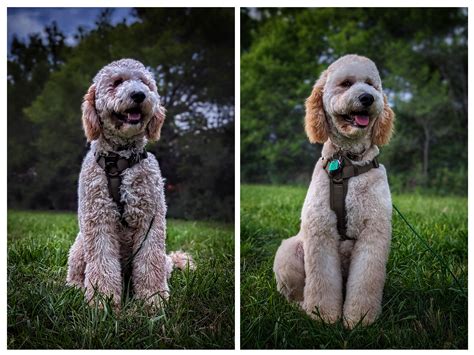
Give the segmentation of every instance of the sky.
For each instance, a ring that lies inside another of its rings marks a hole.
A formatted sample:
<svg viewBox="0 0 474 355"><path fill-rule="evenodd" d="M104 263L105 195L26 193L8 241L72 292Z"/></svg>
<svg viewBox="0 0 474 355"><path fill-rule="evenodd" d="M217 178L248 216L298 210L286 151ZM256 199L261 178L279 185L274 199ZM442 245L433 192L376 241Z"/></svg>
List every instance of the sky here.
<svg viewBox="0 0 474 355"><path fill-rule="evenodd" d="M75 41L73 36L78 26L82 26L89 29L95 27L95 22L99 14L103 8L8 8L7 20L8 24L8 52L10 52L11 43L14 35L23 40L27 39L29 34L35 33L39 33L45 36L44 27L56 21L60 30L66 35L66 43L70 45L74 45ZM136 20L131 16L131 8L115 8L112 15L112 25L120 22L125 18L128 24L132 23Z"/></svg>

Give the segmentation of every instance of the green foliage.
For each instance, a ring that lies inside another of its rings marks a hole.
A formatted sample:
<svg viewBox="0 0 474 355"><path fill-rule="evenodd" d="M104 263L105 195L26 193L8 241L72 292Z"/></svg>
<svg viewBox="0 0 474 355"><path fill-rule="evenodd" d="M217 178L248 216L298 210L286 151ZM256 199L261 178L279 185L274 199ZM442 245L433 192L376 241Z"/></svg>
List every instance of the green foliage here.
<svg viewBox="0 0 474 355"><path fill-rule="evenodd" d="M323 70L338 57L352 52L371 58L378 66L386 92L397 116L396 133L390 145L383 149L382 159L392 172L408 180L400 185L413 185L412 175L422 176L415 180L416 186L433 190L440 186L435 181L441 170L467 170L467 9L365 8L346 9L340 8L314 8L310 9L262 9L242 11L243 22L242 39L244 44L241 61L241 130L242 180L252 182L301 182L308 179L316 158L320 152L320 147L312 148L307 141L303 130L304 101L309 95L313 84ZM466 194L466 189L461 188L450 191L457 194Z"/></svg>
<svg viewBox="0 0 474 355"><path fill-rule="evenodd" d="M241 192L241 339L242 348L272 348L295 349L307 348L354 349L400 349L467 348L467 265L467 198L455 197L436 197L428 195L393 195L393 202L434 251L429 251L394 211L393 220L392 246L388 264L381 317L371 326L350 331L343 328L340 322L332 326L319 323L311 319L294 304L290 304L277 292L272 269L274 255L282 240L295 235L299 229L299 217L307 188L254 185L243 185ZM448 266L462 286L461 290L447 268Z"/></svg>
<svg viewBox="0 0 474 355"><path fill-rule="evenodd" d="M62 43L57 44L67 54L58 61L47 59L51 52L51 43L38 39L26 45L20 43L9 62L9 74L18 72L17 76L25 75L24 62L44 57L45 70L50 72L27 102L19 102L11 95L36 84L28 79L20 81L15 76L9 81L9 105L14 109L8 114L9 134L9 153L21 157L21 164L15 159L9 167L9 206L27 208L56 209L75 209L77 204L76 187L81 161L86 151L85 140L82 130L80 104L97 71L109 62L125 57L132 57L143 62L155 75L160 95L167 110L167 115L160 142L147 148L157 156L171 192L167 197L171 217L213 219L231 221L233 217L234 193L233 188L222 189L216 181L233 187L234 135L234 14L233 9L186 9L140 8L133 11L138 21L129 26L123 23L114 26L110 25L110 11L106 11L97 19L96 28L88 31L78 29L78 45L71 48ZM185 174L191 162L189 158L189 150L202 163L193 165L193 174ZM18 114L21 118L21 130L16 123ZM218 153L212 154L211 147ZM37 46L39 54L33 51Z"/></svg>
<svg viewBox="0 0 474 355"><path fill-rule="evenodd" d="M16 38L13 39L11 47L11 58L8 62L8 80L7 84L8 106L8 140L7 145L9 154L12 158L8 160L8 202L23 201L29 197L24 186L30 184L36 175L35 166L39 158L36 153L34 142L38 133L38 126L29 120L24 113L24 108L29 106L41 91L45 83L49 78L51 69L64 59L69 50L64 45L64 37L58 34L58 27L54 23L44 29L47 34L47 44L45 45L37 33L30 36L28 45L21 42Z"/></svg>
<svg viewBox="0 0 474 355"><path fill-rule="evenodd" d="M234 277L233 226L224 224L173 220L168 221L167 249L171 251L181 249L191 252L198 266L195 271L174 271L170 281L171 297L163 309L153 314L147 313L141 303L135 300L127 300L120 314L113 314L108 307L103 311L88 307L81 291L65 286L67 253L77 233L77 220L75 214L63 213L25 212L9 211L8 219L8 349L105 349L212 348L233 348L234 330Z"/></svg>
<svg viewBox="0 0 474 355"><path fill-rule="evenodd" d="M190 181L194 184L181 184L176 186L176 191L168 191L169 198L175 202L169 206L169 216L179 215L180 211L184 211L182 217L188 219L197 218L202 219L233 220L234 216L234 160L230 157L234 157L234 146L230 144L234 139L234 125L228 125L221 129L216 129L209 131L190 132L183 135L180 140L180 164L177 168L177 179L181 181ZM216 193L219 199L212 195Z"/></svg>

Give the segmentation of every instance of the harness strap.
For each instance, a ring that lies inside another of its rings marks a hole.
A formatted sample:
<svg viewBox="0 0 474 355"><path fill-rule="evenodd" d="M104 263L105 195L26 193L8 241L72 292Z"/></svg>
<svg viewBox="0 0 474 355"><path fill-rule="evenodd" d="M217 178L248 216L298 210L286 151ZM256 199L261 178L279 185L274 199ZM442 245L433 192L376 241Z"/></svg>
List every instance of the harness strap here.
<svg viewBox="0 0 474 355"><path fill-rule="evenodd" d="M98 155L96 160L99 166L105 171L108 182L108 186L109 194L117 205L120 215L122 215L124 211L124 205L120 198L120 189L122 178L121 173L125 170L133 166L142 160L147 158L147 152L144 150L143 152L133 155L128 159L110 151L107 155Z"/></svg>
<svg viewBox="0 0 474 355"><path fill-rule="evenodd" d="M362 166L354 165L346 156L340 156L332 160L331 164L325 166L326 169L330 178L330 208L335 212L337 219L337 227L341 240L352 240L355 238L351 238L346 235L347 228L346 230L347 217L345 203L348 187L348 182L351 177L357 176L367 172L373 168L378 168L379 164L376 158L375 158L367 164ZM335 162L336 167L335 169L332 163Z"/></svg>
<svg viewBox="0 0 474 355"><path fill-rule="evenodd" d="M332 179L330 185L330 206L332 210L336 213L337 219L337 228L341 238L349 239L346 235L346 225L345 202L345 197L347 193L347 180L339 179L338 180Z"/></svg>

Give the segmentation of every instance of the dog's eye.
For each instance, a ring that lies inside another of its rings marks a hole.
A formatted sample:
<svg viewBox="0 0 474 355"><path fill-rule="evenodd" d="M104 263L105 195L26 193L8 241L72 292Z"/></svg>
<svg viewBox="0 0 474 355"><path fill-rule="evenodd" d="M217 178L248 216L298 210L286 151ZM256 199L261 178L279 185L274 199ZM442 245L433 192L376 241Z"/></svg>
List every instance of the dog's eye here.
<svg viewBox="0 0 474 355"><path fill-rule="evenodd" d="M344 80L340 85L340 86L348 88L352 86L354 84L349 80Z"/></svg>
<svg viewBox="0 0 474 355"><path fill-rule="evenodd" d="M367 80L364 82L370 86L373 86L373 84L370 80Z"/></svg>
<svg viewBox="0 0 474 355"><path fill-rule="evenodd" d="M113 84L114 87L116 87L123 83L123 80L121 79L116 79Z"/></svg>

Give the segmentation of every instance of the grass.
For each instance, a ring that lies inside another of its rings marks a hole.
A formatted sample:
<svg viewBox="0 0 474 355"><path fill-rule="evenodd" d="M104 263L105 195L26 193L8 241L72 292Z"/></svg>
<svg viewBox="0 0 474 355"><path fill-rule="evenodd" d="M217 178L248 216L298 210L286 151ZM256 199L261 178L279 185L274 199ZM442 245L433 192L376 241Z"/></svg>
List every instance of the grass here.
<svg viewBox="0 0 474 355"><path fill-rule="evenodd" d="M393 195L393 202L428 244L431 250L415 236L394 210L391 254L387 267L387 278L384 290L382 315L374 324L366 328L358 327L351 331L344 329L341 323L329 326L310 319L296 305L288 303L277 291L272 271L273 257L282 240L298 233L300 213L307 189L299 187L263 186L244 185L241 191L241 348L276 348L385 349L394 348L403 349L458 348L467 349L468 330L467 263L467 198L414 195Z"/></svg>
<svg viewBox="0 0 474 355"><path fill-rule="evenodd" d="M196 260L197 271L174 271L170 282L171 298L163 309L149 315L138 301L133 300L126 303L121 313L117 315L107 310L99 310L85 305L82 291L65 286L67 255L78 231L76 215L71 213L49 213L9 211L8 218L8 349L115 349L188 348L234 348L234 245L233 226L215 223L193 222L168 220L167 250L183 249L190 252Z"/></svg>

